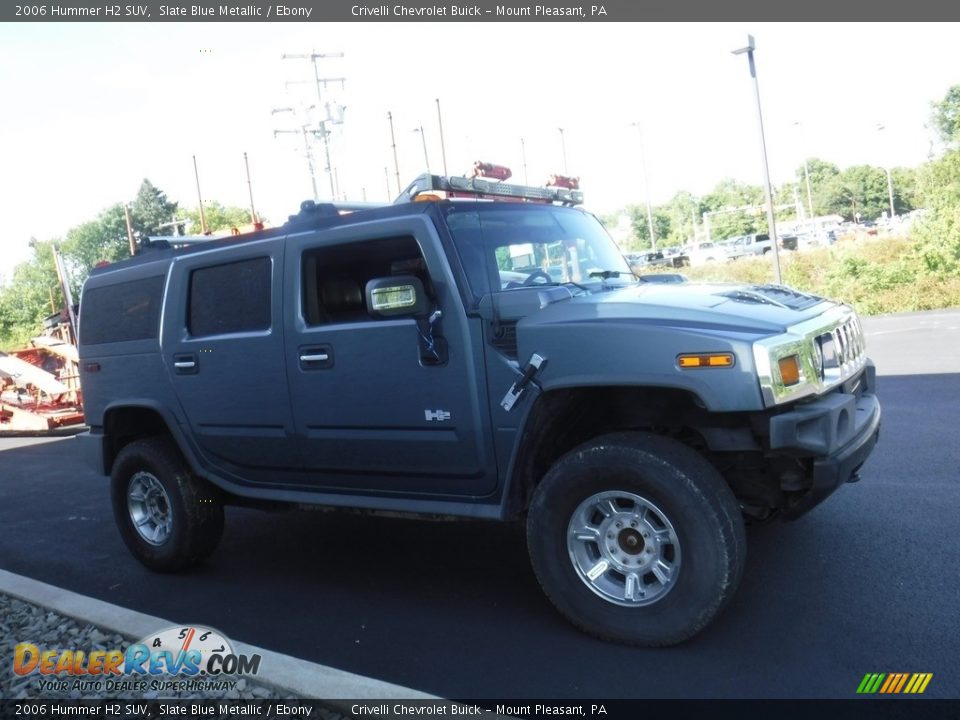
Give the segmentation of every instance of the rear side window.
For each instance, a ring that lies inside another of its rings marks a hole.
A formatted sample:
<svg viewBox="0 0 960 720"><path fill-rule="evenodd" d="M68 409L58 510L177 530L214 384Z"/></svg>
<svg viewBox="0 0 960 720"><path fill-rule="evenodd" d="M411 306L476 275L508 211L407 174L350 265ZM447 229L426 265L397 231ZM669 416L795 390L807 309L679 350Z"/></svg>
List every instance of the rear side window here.
<svg viewBox="0 0 960 720"><path fill-rule="evenodd" d="M197 269L191 272L188 309L188 330L193 337L268 330L271 324L271 261L268 256Z"/></svg>
<svg viewBox="0 0 960 720"><path fill-rule="evenodd" d="M80 323L80 343L90 345L156 338L158 334L162 292L165 278L161 275L142 279L89 289L84 292L81 300Z"/></svg>

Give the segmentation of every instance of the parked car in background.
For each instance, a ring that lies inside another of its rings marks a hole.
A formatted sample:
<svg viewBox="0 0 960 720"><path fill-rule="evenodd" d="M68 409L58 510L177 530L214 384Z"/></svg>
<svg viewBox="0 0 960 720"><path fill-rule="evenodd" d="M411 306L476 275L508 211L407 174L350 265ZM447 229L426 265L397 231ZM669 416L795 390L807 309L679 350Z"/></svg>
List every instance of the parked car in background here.
<svg viewBox="0 0 960 720"><path fill-rule="evenodd" d="M728 255L723 249L712 242L704 242L691 246L687 253L690 260L690 266L697 266L728 259Z"/></svg>
<svg viewBox="0 0 960 720"><path fill-rule="evenodd" d="M781 249L785 250L796 251L799 245L799 237L795 234L785 234L779 238L779 242Z"/></svg>
<svg viewBox="0 0 960 720"><path fill-rule="evenodd" d="M637 273L647 268L659 266L668 266L672 264L671 259L664 256L663 252L655 251L650 252L638 253L632 253L625 256L633 271Z"/></svg>
<svg viewBox="0 0 960 720"><path fill-rule="evenodd" d="M729 259L737 259L742 257L751 256L762 255L771 251L773 247L769 234L765 233L757 233L739 237L732 245L728 253Z"/></svg>

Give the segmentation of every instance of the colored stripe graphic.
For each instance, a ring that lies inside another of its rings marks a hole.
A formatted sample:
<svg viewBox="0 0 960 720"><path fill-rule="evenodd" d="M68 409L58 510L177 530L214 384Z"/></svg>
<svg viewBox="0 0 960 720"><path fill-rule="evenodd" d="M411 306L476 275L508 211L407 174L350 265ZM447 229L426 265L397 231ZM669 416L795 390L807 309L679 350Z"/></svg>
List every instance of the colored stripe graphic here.
<svg viewBox="0 0 960 720"><path fill-rule="evenodd" d="M923 694L933 677L933 673L866 673L856 690L856 694Z"/></svg>

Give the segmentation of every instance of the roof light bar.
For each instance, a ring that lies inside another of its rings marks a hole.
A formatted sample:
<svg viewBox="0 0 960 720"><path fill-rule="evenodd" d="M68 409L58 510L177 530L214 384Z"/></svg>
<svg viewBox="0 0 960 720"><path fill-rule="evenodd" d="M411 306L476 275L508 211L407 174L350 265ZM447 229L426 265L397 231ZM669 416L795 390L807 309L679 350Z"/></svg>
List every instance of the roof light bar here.
<svg viewBox="0 0 960 720"><path fill-rule="evenodd" d="M416 178L393 203L397 204L411 202L418 194L436 191L442 191L454 196L462 197L466 195L479 198L511 198L517 200L548 203L558 203L571 206L583 203L583 194L578 190L556 187L537 187L509 184L480 177L447 177L425 174Z"/></svg>

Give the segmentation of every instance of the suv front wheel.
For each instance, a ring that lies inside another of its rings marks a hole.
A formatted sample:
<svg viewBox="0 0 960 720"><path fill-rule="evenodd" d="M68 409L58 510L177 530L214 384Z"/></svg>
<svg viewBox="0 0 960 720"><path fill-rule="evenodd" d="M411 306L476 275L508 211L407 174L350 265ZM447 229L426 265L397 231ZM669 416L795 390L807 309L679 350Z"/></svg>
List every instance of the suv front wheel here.
<svg viewBox="0 0 960 720"><path fill-rule="evenodd" d="M146 567L159 572L173 572L196 564L215 550L222 535L224 524L223 507L215 487L191 474L174 443L169 438L155 437L135 441L124 447L117 456L111 476L111 494L114 516L124 542L132 554Z"/></svg>
<svg viewBox="0 0 960 720"><path fill-rule="evenodd" d="M720 612L734 594L743 570L746 547L745 532L739 505L719 472L694 450L674 440L645 433L620 433L600 437L568 453L553 466L535 491L528 513L527 536L532 565L543 589L560 612L579 627L602 638L640 646L665 646L680 643L700 631Z"/></svg>

